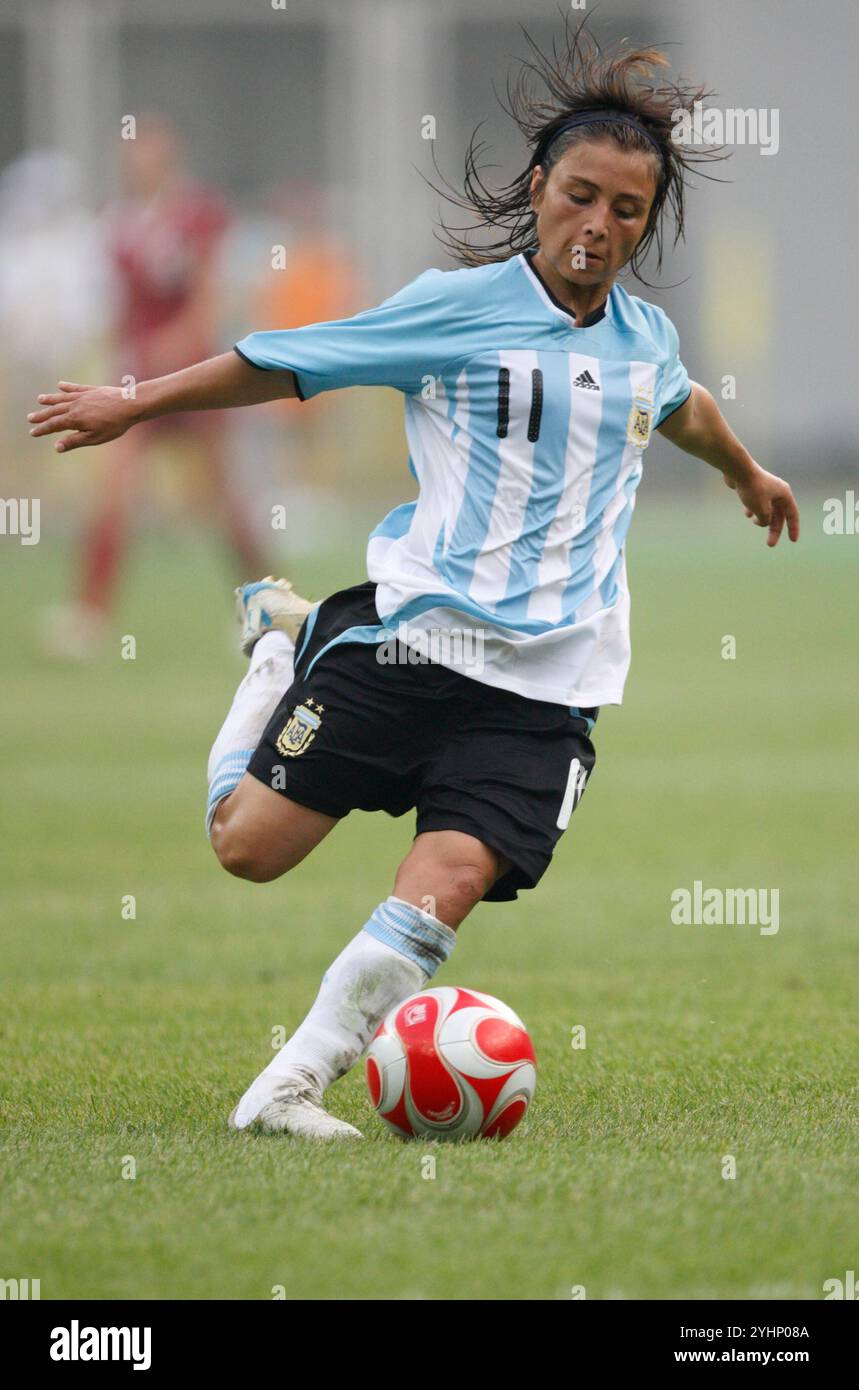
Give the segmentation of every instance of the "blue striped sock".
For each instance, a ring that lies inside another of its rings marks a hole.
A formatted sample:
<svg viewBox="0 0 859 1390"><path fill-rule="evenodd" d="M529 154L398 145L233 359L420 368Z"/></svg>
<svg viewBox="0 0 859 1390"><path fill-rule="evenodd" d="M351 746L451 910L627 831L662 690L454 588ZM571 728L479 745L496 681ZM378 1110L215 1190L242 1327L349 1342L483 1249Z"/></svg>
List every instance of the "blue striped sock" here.
<svg viewBox="0 0 859 1390"><path fill-rule="evenodd" d="M391 947L416 964L430 978L449 957L456 942L456 933L432 915L394 896L390 897L376 909L362 930Z"/></svg>
<svg viewBox="0 0 859 1390"><path fill-rule="evenodd" d="M210 839L212 823L218 805L223 798L234 791L245 772L255 748L231 751L221 759L214 771L209 787L206 817L206 832Z"/></svg>

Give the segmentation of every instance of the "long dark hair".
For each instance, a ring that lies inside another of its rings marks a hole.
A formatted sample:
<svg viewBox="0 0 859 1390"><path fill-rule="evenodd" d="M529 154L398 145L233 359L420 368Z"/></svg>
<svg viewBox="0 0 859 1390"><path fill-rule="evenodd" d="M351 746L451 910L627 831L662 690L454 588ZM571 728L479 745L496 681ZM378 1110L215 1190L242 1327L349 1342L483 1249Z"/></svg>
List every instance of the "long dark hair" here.
<svg viewBox="0 0 859 1390"><path fill-rule="evenodd" d="M677 81L656 87L650 81L654 69L669 66L669 59L657 48L631 48L625 40L606 52L585 28L587 19L571 32L569 16L564 14L564 34L560 54L554 40L551 58L544 54L523 26L519 26L534 56L523 60L515 80L507 79L507 101L498 100L533 150L530 163L513 181L494 191L486 187L477 162L483 145L476 140L480 125L472 134L465 158L464 193L460 193L445 179L432 157L445 188L429 185L446 200L470 214L470 226L452 228L439 218L443 234L433 233L459 264L472 267L506 260L536 244L536 215L531 207L530 186L534 157L568 118L582 111L601 109L630 114L650 133L660 150L630 125L602 122L597 117L558 137L539 161L546 181L556 163L573 145L583 140L610 139L623 149L651 154L658 183L647 225L629 264L642 281L641 266L655 243L657 270L661 268L663 251L663 214L670 207L675 227L674 246L684 236L686 177L694 165L726 156L720 147L690 150L672 139L675 112L692 112L693 104L713 94ZM477 245L458 233L498 232L497 238ZM532 77L541 80L548 94L537 97L532 89Z"/></svg>

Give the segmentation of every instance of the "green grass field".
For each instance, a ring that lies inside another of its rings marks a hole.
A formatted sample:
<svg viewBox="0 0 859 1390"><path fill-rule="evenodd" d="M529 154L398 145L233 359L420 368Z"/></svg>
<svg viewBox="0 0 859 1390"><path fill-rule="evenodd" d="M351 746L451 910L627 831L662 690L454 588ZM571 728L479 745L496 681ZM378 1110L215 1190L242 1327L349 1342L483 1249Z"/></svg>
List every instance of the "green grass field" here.
<svg viewBox="0 0 859 1390"><path fill-rule="evenodd" d="M206 754L243 668L229 647L230 577L202 541L152 540L136 554L114 643L91 667L66 669L32 653L32 612L62 590L69 559L59 544L2 542L3 669L2 1204L0 1278L40 1278L42 1298L270 1298L278 1285L289 1299L567 1299L582 1284L589 1299L820 1299L823 1281L859 1267L855 847L858 655L855 633L855 537L823 538L818 498L807 499L803 542L772 551L722 491L671 509L643 495L629 545L634 656L624 709L606 709L597 728L598 769L542 884L512 905L481 905L463 927L454 956L433 982L470 985L507 999L531 1029L541 1069L535 1102L521 1127L503 1144L401 1144L372 1114L359 1067L328 1094L332 1110L365 1130L365 1145L326 1148L227 1131L226 1115L271 1054L271 1028L297 1025L325 967L391 889L394 868L409 847L413 820L354 814L292 875L264 887L233 880L218 867L203 834ZM670 894L694 883L780 890L780 929L672 924ZM295 580L314 596L364 578L362 528L353 543L294 566ZM137 660L120 660L120 633L136 635ZM723 635L736 636L736 660L721 659ZM573 1026L586 1026L587 1048L572 1049ZM436 1179L422 1178L422 1158L437 1157ZM723 1156L735 1156L737 1178L722 1178ZM136 896L136 920L121 915L126 894Z"/></svg>

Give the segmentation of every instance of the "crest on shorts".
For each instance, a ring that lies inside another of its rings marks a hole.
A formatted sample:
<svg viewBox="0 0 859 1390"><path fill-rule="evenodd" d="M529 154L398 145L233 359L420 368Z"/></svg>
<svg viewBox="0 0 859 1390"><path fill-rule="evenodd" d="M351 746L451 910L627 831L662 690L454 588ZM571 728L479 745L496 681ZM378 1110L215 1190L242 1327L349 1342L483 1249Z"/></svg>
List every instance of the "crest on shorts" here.
<svg viewBox="0 0 859 1390"><path fill-rule="evenodd" d="M276 748L282 756L297 756L306 750L320 726L322 706L317 704L314 711L314 701L309 699L306 703L297 706L276 740Z"/></svg>
<svg viewBox="0 0 859 1390"><path fill-rule="evenodd" d="M638 448L644 449L648 446L655 412L652 392L644 388L636 392L627 423L627 442Z"/></svg>

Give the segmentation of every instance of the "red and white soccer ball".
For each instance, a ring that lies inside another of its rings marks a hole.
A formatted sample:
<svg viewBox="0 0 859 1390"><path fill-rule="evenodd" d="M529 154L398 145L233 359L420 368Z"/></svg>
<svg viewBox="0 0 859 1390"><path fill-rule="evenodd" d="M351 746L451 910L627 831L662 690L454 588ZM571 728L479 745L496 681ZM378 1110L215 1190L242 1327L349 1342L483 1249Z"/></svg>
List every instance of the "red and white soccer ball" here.
<svg viewBox="0 0 859 1390"><path fill-rule="evenodd" d="M536 1087L536 1059L531 1040L520 1018L506 1004L487 994L464 988L449 986L423 990L398 1004L385 1018L371 1041L366 1060L366 1078L373 1106L390 1129L403 1138L422 1137L449 1140L507 1136L525 1114Z"/></svg>

